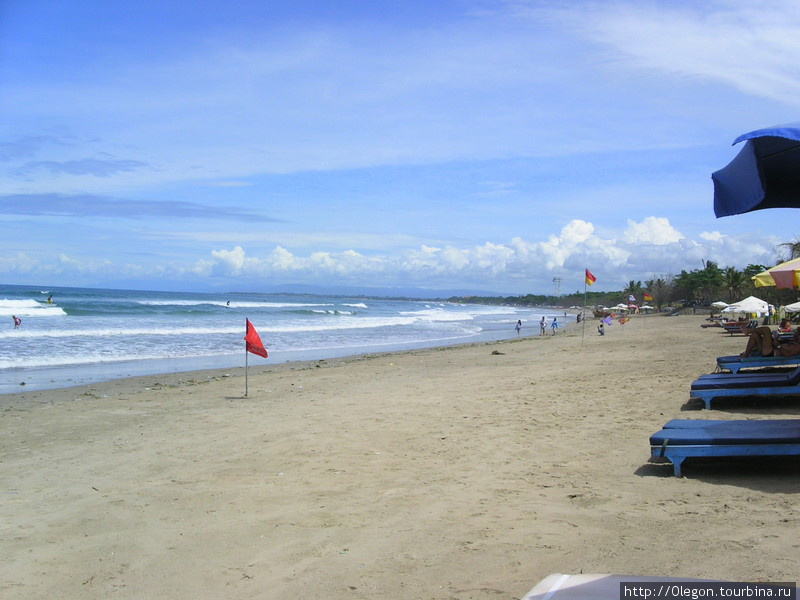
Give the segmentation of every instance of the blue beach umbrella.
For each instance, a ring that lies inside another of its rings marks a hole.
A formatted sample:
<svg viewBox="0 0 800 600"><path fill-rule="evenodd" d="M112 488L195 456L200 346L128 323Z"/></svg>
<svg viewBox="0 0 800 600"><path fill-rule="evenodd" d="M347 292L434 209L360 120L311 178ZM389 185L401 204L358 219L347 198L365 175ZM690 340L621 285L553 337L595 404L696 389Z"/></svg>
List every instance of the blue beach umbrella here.
<svg viewBox="0 0 800 600"><path fill-rule="evenodd" d="M717 218L769 208L800 208L800 122L771 127L750 132L737 137L733 145L743 141L745 145L728 165L712 174L714 186L714 208Z"/></svg>

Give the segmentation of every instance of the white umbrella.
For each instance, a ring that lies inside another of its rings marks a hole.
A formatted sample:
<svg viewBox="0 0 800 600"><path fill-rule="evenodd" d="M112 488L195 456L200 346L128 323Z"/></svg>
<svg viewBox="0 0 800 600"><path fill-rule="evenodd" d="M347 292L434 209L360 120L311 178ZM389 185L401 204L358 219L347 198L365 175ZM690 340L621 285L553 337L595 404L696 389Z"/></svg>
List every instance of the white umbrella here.
<svg viewBox="0 0 800 600"><path fill-rule="evenodd" d="M727 307L723 312L731 312L754 313L761 315L767 314L769 310L769 306L768 303L753 296L750 296Z"/></svg>
<svg viewBox="0 0 800 600"><path fill-rule="evenodd" d="M796 302L796 303L791 304L784 307L784 310L789 313L800 312L800 302Z"/></svg>
<svg viewBox="0 0 800 600"><path fill-rule="evenodd" d="M723 301L718 301L713 303L712 302L711 306L716 308L723 309L729 307L728 303L722 302Z"/></svg>

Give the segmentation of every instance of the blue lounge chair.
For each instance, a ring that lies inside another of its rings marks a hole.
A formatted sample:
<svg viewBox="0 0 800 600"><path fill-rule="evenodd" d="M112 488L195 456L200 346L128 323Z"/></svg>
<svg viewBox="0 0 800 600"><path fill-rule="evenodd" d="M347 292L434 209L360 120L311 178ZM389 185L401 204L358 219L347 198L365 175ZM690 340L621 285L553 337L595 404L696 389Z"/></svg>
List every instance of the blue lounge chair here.
<svg viewBox="0 0 800 600"><path fill-rule="evenodd" d="M800 455L800 419L776 420L699 420L675 419L665 424L661 430L650 437L651 459L667 458L673 465L675 476L681 476L681 466L684 460L691 457L778 456Z"/></svg>
<svg viewBox="0 0 800 600"><path fill-rule="evenodd" d="M800 366L788 373L762 373L756 372L731 374L727 373L718 373L702 375L691 384L690 397L702 399L706 409L711 409L711 399L725 397L740 397L756 396L765 397L800 396Z"/></svg>
<svg viewBox="0 0 800 600"><path fill-rule="evenodd" d="M787 357L779 356L751 356L743 358L738 355L732 356L723 356L717 357L717 370L728 370L733 373L737 373L742 369L769 367L779 367L800 365L800 355Z"/></svg>
<svg viewBox="0 0 800 600"><path fill-rule="evenodd" d="M722 328L728 333L732 336L735 335L746 335L742 330L742 326L743 326L749 329L753 329L759 326L759 323L757 319L752 319L746 323L736 322L732 322L722 323Z"/></svg>

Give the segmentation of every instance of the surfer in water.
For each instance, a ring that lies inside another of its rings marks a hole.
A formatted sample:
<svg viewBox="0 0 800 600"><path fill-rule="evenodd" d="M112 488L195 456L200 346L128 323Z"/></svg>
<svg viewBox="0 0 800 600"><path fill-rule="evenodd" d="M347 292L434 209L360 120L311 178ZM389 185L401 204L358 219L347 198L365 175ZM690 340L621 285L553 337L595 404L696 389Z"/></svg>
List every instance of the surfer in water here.
<svg viewBox="0 0 800 600"><path fill-rule="evenodd" d="M12 317L14 325L14 329L19 329L21 322L22 322L20 318L15 315L12 315Z"/></svg>

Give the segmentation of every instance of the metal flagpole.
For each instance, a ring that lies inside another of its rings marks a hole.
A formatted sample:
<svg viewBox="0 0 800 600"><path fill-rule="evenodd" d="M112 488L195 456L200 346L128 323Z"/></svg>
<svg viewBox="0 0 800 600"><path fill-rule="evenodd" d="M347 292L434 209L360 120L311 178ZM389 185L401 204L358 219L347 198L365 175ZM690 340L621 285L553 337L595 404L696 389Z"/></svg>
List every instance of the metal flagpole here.
<svg viewBox="0 0 800 600"><path fill-rule="evenodd" d="M247 341L245 341L245 397L249 396L248 395L248 360Z"/></svg>
<svg viewBox="0 0 800 600"><path fill-rule="evenodd" d="M583 306L581 310L582 318L582 345L584 340L585 334L585 326L586 318L585 311L587 300L587 283L585 277L584 284L584 301Z"/></svg>

